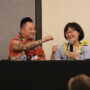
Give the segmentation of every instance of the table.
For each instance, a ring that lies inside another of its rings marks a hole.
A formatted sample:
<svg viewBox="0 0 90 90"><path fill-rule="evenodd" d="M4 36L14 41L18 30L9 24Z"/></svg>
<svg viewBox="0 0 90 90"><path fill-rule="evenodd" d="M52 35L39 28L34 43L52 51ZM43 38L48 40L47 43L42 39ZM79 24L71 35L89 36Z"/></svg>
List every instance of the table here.
<svg viewBox="0 0 90 90"><path fill-rule="evenodd" d="M60 61L31 61L33 62L29 61L18 61L20 62L5 60L1 60L0 63L0 90L8 89L9 90L9 89L16 90L62 90L63 87L63 90L67 90L67 85L70 78L77 75L81 74L85 74L89 76L90 76L90 60L82 61L64 61L66 60Z"/></svg>

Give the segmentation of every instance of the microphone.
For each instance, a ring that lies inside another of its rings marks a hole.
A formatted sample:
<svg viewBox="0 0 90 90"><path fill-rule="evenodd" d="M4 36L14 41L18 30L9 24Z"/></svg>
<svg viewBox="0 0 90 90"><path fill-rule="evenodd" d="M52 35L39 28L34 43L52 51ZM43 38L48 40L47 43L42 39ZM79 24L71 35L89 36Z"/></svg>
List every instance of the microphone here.
<svg viewBox="0 0 90 90"><path fill-rule="evenodd" d="M73 52L73 40L71 38L70 43L70 52Z"/></svg>

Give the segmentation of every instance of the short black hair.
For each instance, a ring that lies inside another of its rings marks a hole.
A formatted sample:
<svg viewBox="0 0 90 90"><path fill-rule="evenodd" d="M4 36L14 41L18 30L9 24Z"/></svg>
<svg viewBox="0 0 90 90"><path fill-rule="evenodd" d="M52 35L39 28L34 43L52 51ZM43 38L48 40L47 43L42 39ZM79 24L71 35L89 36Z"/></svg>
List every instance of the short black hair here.
<svg viewBox="0 0 90 90"><path fill-rule="evenodd" d="M78 40L80 41L83 40L84 36L84 32L82 28L78 23L72 22L70 23L69 23L65 26L64 31L64 36L67 40L66 35L66 33L69 27L73 28L74 29L78 32L80 33Z"/></svg>
<svg viewBox="0 0 90 90"><path fill-rule="evenodd" d="M20 28L22 28L22 26L28 22L34 23L33 22L33 21L30 17L26 17L22 19L20 23Z"/></svg>

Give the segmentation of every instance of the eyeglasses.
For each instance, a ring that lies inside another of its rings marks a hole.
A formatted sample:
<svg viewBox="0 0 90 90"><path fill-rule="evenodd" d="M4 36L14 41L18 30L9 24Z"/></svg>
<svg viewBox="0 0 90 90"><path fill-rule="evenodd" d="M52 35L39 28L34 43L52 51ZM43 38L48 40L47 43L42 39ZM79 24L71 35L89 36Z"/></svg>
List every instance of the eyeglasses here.
<svg viewBox="0 0 90 90"><path fill-rule="evenodd" d="M71 30L73 31L67 31L66 33L68 36L69 33L73 34L75 30Z"/></svg>

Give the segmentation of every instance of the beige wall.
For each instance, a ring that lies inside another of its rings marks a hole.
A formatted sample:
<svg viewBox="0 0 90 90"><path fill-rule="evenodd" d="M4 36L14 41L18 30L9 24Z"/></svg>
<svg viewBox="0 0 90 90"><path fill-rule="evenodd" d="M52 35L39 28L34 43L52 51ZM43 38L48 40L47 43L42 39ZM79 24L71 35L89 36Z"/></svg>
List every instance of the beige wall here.
<svg viewBox="0 0 90 90"><path fill-rule="evenodd" d="M51 54L52 45L56 43L60 45L59 46L65 41L63 32L64 28L65 25L69 22L76 22L80 24L84 30L85 34L85 40L88 40L89 44L90 47L90 38L89 40L90 34L90 0L42 0L42 33L43 37L47 35L53 35L54 37L54 41L52 41L48 42L43 45L47 59L49 59Z"/></svg>

